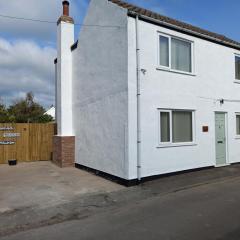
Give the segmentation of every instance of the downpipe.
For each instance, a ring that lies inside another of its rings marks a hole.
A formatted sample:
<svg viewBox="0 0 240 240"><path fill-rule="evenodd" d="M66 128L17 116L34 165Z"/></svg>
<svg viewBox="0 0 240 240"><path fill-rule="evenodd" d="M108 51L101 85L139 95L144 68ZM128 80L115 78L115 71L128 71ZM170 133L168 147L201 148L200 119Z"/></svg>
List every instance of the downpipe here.
<svg viewBox="0 0 240 240"><path fill-rule="evenodd" d="M141 169L142 171L141 154L141 100L140 102L141 94L141 77L140 58L140 52L139 33L139 17L137 14L136 19L136 63L137 67L136 71L137 77L137 177L139 182L140 182L142 178Z"/></svg>

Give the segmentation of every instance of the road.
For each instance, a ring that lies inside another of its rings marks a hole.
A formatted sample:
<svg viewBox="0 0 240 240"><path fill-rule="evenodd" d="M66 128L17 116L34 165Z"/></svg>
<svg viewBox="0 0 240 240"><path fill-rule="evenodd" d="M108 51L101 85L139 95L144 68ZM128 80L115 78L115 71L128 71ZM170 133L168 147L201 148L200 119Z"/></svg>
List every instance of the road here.
<svg viewBox="0 0 240 240"><path fill-rule="evenodd" d="M97 239L108 240L136 240L220 240L240 240L240 177L236 176L231 178L221 180L179 190L164 194L133 201L128 201L124 205L116 206L112 206L97 214L82 216L75 220L71 220L61 223L30 230L1 238L1 240L44 240L48 239L53 240L93 240Z"/></svg>

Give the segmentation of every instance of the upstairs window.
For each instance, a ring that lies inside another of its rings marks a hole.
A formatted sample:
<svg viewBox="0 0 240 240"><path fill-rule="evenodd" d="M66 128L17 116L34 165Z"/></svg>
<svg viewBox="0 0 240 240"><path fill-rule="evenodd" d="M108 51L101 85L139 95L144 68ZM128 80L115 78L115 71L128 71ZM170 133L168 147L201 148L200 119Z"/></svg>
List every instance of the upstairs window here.
<svg viewBox="0 0 240 240"><path fill-rule="evenodd" d="M236 80L240 80L240 56L235 56L235 76Z"/></svg>
<svg viewBox="0 0 240 240"><path fill-rule="evenodd" d="M160 51L159 63L161 67L166 68L172 70L189 73L192 73L192 42L169 36L163 35L159 35L159 53Z"/></svg>
<svg viewBox="0 0 240 240"><path fill-rule="evenodd" d="M160 65L165 67L169 67L169 38L164 36L160 36Z"/></svg>

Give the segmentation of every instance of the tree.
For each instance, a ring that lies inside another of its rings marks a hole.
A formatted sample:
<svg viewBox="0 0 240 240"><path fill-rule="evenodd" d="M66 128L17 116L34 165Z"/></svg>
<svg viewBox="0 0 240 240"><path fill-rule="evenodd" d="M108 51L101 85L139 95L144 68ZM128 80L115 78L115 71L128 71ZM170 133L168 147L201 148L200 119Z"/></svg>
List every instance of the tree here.
<svg viewBox="0 0 240 240"><path fill-rule="evenodd" d="M38 123L45 123L52 122L53 121L53 117L47 114L43 114L45 115L40 116L38 120Z"/></svg>
<svg viewBox="0 0 240 240"><path fill-rule="evenodd" d="M27 93L25 99L16 100L8 109L9 114L10 118L11 119L15 122L20 123L29 123L48 122L53 121L52 117L48 115L44 115L45 111L45 109L39 104L34 101L34 96L32 92L28 92L30 93Z"/></svg>
<svg viewBox="0 0 240 240"><path fill-rule="evenodd" d="M6 107L1 100L0 98L0 121L1 123L5 123L10 122L10 120L8 112L6 108Z"/></svg>

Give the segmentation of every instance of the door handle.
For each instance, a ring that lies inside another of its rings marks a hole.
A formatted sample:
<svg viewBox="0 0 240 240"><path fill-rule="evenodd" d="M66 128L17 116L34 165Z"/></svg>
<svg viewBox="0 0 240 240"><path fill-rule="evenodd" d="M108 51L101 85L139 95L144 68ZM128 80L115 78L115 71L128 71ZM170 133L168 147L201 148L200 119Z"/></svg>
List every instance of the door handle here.
<svg viewBox="0 0 240 240"><path fill-rule="evenodd" d="M218 141L218 144L222 144L224 142L222 141Z"/></svg>

